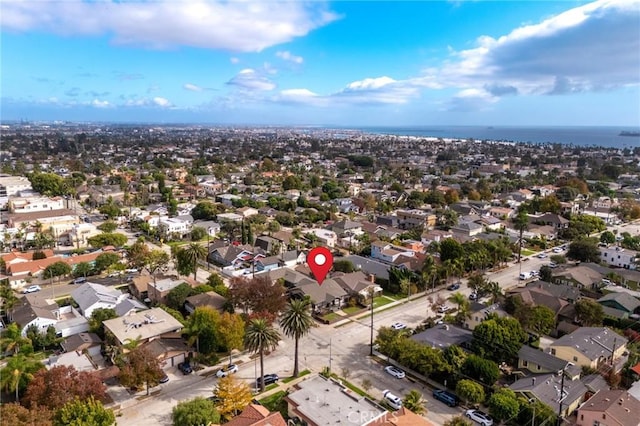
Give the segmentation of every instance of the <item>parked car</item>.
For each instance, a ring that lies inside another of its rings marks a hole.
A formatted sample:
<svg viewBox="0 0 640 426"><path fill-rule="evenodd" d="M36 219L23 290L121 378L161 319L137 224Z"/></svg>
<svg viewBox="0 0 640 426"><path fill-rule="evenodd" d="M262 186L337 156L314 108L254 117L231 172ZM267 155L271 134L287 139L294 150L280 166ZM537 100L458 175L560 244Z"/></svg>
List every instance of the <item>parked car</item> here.
<svg viewBox="0 0 640 426"><path fill-rule="evenodd" d="M493 419L487 414L479 410L470 409L465 412L465 416L477 423L478 423L484 426L493 426Z"/></svg>
<svg viewBox="0 0 640 426"><path fill-rule="evenodd" d="M541 259L543 259L547 257L547 254L542 252L538 254L537 257Z"/></svg>
<svg viewBox="0 0 640 426"><path fill-rule="evenodd" d="M235 364L230 364L228 365L223 367L216 372L216 376L220 378L225 377L231 374L237 373L238 371L238 366Z"/></svg>
<svg viewBox="0 0 640 426"><path fill-rule="evenodd" d="M115 271L117 272L113 272L107 275L107 277L111 278L118 277L124 274L123 273L122 271Z"/></svg>
<svg viewBox="0 0 640 426"><path fill-rule="evenodd" d="M402 406L402 400L397 396L392 393L388 390L384 390L383 393L383 399L384 397L386 403L391 407L396 410L398 410L403 407Z"/></svg>
<svg viewBox="0 0 640 426"><path fill-rule="evenodd" d="M450 307L446 305L443 305L438 308L438 313L445 313L451 309Z"/></svg>
<svg viewBox="0 0 640 426"><path fill-rule="evenodd" d="M24 294L37 292L41 290L41 287L38 285L32 285L23 290L23 292Z"/></svg>
<svg viewBox="0 0 640 426"><path fill-rule="evenodd" d="M478 299L478 295L475 291L471 293L468 298L470 298L468 299L474 301Z"/></svg>
<svg viewBox="0 0 640 426"><path fill-rule="evenodd" d="M437 389L433 391L433 397L451 407L457 406L459 402L458 396L446 391Z"/></svg>
<svg viewBox="0 0 640 426"><path fill-rule="evenodd" d="M557 247L553 249L553 252L556 253L561 253L563 252L563 248L561 247Z"/></svg>
<svg viewBox="0 0 640 426"><path fill-rule="evenodd" d="M459 289L460 287L460 283L456 283L458 282L454 283L453 283L447 287L447 290L454 291Z"/></svg>
<svg viewBox="0 0 640 426"><path fill-rule="evenodd" d="M549 268L553 268L552 269L557 267L558 266L556 262L551 262L548 264Z"/></svg>
<svg viewBox="0 0 640 426"><path fill-rule="evenodd" d="M77 277L79 278L75 278L72 282L74 284L81 284L87 282L87 278L83 277Z"/></svg>
<svg viewBox="0 0 640 426"><path fill-rule="evenodd" d="M407 327L406 325L400 322L396 322L391 325L391 328L394 330L399 330L406 329Z"/></svg>
<svg viewBox="0 0 640 426"><path fill-rule="evenodd" d="M160 384L163 384L168 382L169 381L169 377L168 375L164 375L159 381Z"/></svg>
<svg viewBox="0 0 640 426"><path fill-rule="evenodd" d="M394 366L388 366L384 368L385 372L399 379L405 378L406 376L405 372L399 368L398 368Z"/></svg>
<svg viewBox="0 0 640 426"><path fill-rule="evenodd" d="M256 381L256 388L259 388L261 380L264 380L264 385L267 386L276 382L279 381L279 376L276 374L267 374L262 377L264 378L258 378Z"/></svg>
<svg viewBox="0 0 640 426"><path fill-rule="evenodd" d="M193 370L189 362L183 362L179 364L178 365L178 369L185 375L191 374L193 371Z"/></svg>

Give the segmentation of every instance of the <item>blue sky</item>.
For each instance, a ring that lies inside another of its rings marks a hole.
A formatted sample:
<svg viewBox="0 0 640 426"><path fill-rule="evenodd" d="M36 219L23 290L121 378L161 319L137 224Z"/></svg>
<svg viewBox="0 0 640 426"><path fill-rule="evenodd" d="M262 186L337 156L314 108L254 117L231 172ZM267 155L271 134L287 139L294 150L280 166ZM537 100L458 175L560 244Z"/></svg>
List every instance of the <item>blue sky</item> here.
<svg viewBox="0 0 640 426"><path fill-rule="evenodd" d="M161 0L149 1L5 0L0 3L1 45L1 119L152 122L189 122L235 124L377 126L426 125L609 125L640 126L640 0L558 1L307 1L199 1Z"/></svg>

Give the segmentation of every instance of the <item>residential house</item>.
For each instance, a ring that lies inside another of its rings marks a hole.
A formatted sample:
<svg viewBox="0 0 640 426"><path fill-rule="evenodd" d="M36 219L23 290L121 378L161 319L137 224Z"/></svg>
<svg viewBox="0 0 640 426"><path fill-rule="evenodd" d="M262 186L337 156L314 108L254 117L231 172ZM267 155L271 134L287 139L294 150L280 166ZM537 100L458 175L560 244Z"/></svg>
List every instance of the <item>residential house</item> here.
<svg viewBox="0 0 640 426"><path fill-rule="evenodd" d="M74 224L67 234L67 243L71 244L76 247L84 247L88 246L88 239L102 233L94 224L90 223L84 223Z"/></svg>
<svg viewBox="0 0 640 426"><path fill-rule="evenodd" d="M160 230L161 234L166 236L177 235L183 237L189 233L191 229L191 225L188 221L177 218L164 217L160 217L158 225L158 229Z"/></svg>
<svg viewBox="0 0 640 426"><path fill-rule="evenodd" d="M82 332L68 336L61 342L61 346L64 352L86 352L92 356L97 356L100 354L102 341L98 335L94 333Z"/></svg>
<svg viewBox="0 0 640 426"><path fill-rule="evenodd" d="M213 238L220 233L221 228L220 224L214 221L208 221L202 220L200 221L194 221L192 227L192 228L196 227L200 227L206 230L208 238Z"/></svg>
<svg viewBox="0 0 640 426"><path fill-rule="evenodd" d="M262 249L266 253L280 253L283 249L282 243L278 240L270 236L262 235L257 237L254 243L254 247ZM283 247L286 248L286 246Z"/></svg>
<svg viewBox="0 0 640 426"><path fill-rule="evenodd" d="M404 230L409 229L422 227L425 229L430 229L436 226L437 215L427 211L418 209L412 209L410 210L398 210L396 213L398 219L398 223L397 227Z"/></svg>
<svg viewBox="0 0 640 426"><path fill-rule="evenodd" d="M126 316L107 320L103 322L105 329L112 333L115 338L117 344L121 346L133 340L137 340L141 343L143 343L163 337L171 338L176 337L182 328L182 324L170 314L160 308L153 308L145 311L133 313Z"/></svg>
<svg viewBox="0 0 640 426"><path fill-rule="evenodd" d="M86 282L71 292L71 296L78 305L78 309L86 318L90 318L94 310L99 309L116 309L117 305L128 299L129 295L113 288L99 284L90 282Z"/></svg>
<svg viewBox="0 0 640 426"><path fill-rule="evenodd" d="M400 221L398 217L397 216L387 215L383 215L379 216L376 216L376 224L388 227L398 228L399 226Z"/></svg>
<svg viewBox="0 0 640 426"><path fill-rule="evenodd" d="M596 369L613 364L615 371L622 367L618 362L626 350L626 346L628 342L626 338L605 327L581 327L557 340L550 345L548 350L551 354L568 362L571 362L577 365Z"/></svg>
<svg viewBox="0 0 640 426"><path fill-rule="evenodd" d="M567 367L567 361L561 359L541 350L525 345L520 348L518 352L518 369L523 370L527 370L533 374L557 373ZM580 370L578 366L578 376L580 372Z"/></svg>
<svg viewBox="0 0 640 426"><path fill-rule="evenodd" d="M72 229L73 225L80 223L80 219L74 211L67 209L62 209L58 210L50 210L25 213L12 213L8 214L8 228L21 228L21 226L30 226L37 221L42 225L42 229L51 230L55 238L62 236Z"/></svg>
<svg viewBox="0 0 640 426"><path fill-rule="evenodd" d="M421 416L411 411L405 407L401 407L400 409L382 417L366 423L367 426L435 426L433 423Z"/></svg>
<svg viewBox="0 0 640 426"><path fill-rule="evenodd" d="M563 321L572 322L575 317L575 311L572 303L555 295L543 285L536 285L528 287L520 287L510 290L507 294L508 297L517 297L521 299L523 303L533 306L545 306L551 310L554 314L556 322Z"/></svg>
<svg viewBox="0 0 640 426"><path fill-rule="evenodd" d="M443 350L452 345L456 345L466 349L470 349L473 339L472 331L452 324L443 324L441 325L437 325L420 333L411 336L411 339L435 348L441 349Z"/></svg>
<svg viewBox="0 0 640 426"><path fill-rule="evenodd" d="M625 292L613 292L605 295L597 300L598 303L603 306L606 315L618 318L626 318L634 314L640 313L640 300Z"/></svg>
<svg viewBox="0 0 640 426"><path fill-rule="evenodd" d="M454 226L450 228L450 232L451 232L456 236L461 237L466 239L474 237L481 233L485 230L482 225L474 222L460 222Z"/></svg>
<svg viewBox="0 0 640 426"><path fill-rule="evenodd" d="M134 297L139 300L144 301L148 298L148 283L152 281L154 278L147 274L141 274L133 277L128 286L130 293Z"/></svg>
<svg viewBox="0 0 640 426"><path fill-rule="evenodd" d="M62 197L43 197L40 196L36 197L18 197L9 199L8 208L11 213L25 213L54 210L61 210L66 208L66 200Z"/></svg>
<svg viewBox="0 0 640 426"><path fill-rule="evenodd" d="M640 413L640 401L624 390L607 390L609 391L598 392L582 405L578 408L576 426L583 426L603 425L611 426L638 426L640 423L639 417Z"/></svg>
<svg viewBox="0 0 640 426"><path fill-rule="evenodd" d="M371 258L379 260L386 262L391 263L395 262L401 255L408 257L414 257L416 253L412 250L404 247L394 245L383 241L376 241L371 244Z"/></svg>
<svg viewBox="0 0 640 426"><path fill-rule="evenodd" d="M569 220L559 215L551 213L546 213L539 215L528 215L529 222L533 224L537 224L548 225L553 227L557 230L564 229L569 227Z"/></svg>
<svg viewBox="0 0 640 426"><path fill-rule="evenodd" d="M288 413L291 418L298 418L310 426L318 426L342 424L357 425L365 425L387 416L387 410L368 398L361 396L332 378L328 379L318 375L295 385L284 399L288 405Z"/></svg>
<svg viewBox="0 0 640 426"><path fill-rule="evenodd" d="M601 262L605 263L611 266L634 270L637 269L636 259L638 256L638 251L627 249L617 246L613 247L600 248L600 256Z"/></svg>
<svg viewBox="0 0 640 426"><path fill-rule="evenodd" d="M494 219L502 220L506 220L511 218L515 216L515 211L513 208L505 207L500 207L496 206L489 209L489 215Z"/></svg>
<svg viewBox="0 0 640 426"><path fill-rule="evenodd" d="M474 302L470 304L469 316L466 317L463 325L467 329L472 330L483 321L491 315L495 315L501 317L506 317L510 315L507 312L503 310L499 303L493 304L489 306L484 305L480 303Z"/></svg>
<svg viewBox="0 0 640 426"><path fill-rule="evenodd" d="M184 307L186 311L190 314L194 312L196 308L205 306L210 307L220 312L224 311L227 303L227 299L214 291L207 292L191 296L186 298Z"/></svg>
<svg viewBox="0 0 640 426"><path fill-rule="evenodd" d="M172 277L162 277L164 278L154 280L150 280L147 284L147 291L148 297L152 303L159 304L166 304L166 297L170 291L183 283L188 282L184 279L180 279Z"/></svg>
<svg viewBox="0 0 640 426"><path fill-rule="evenodd" d="M288 426L287 423L280 412L270 412L268 409L261 405L252 403L245 407L241 413L231 419L229 422L225 423L225 426Z"/></svg>
<svg viewBox="0 0 640 426"><path fill-rule="evenodd" d="M310 300L313 313L321 313L338 310L345 306L349 298L349 293L344 290L336 281L330 278L325 278L321 285L311 277L309 269L301 266L297 268L305 272L303 273L297 270L291 270L287 268L282 269L283 273L282 277L289 297L294 298L303 299L307 296Z"/></svg>
<svg viewBox="0 0 640 426"><path fill-rule="evenodd" d="M228 207L232 207L234 201L238 201L242 199L242 197L236 195L225 193L226 194L221 194L217 195L217 201L221 202L223 204Z"/></svg>
<svg viewBox="0 0 640 426"><path fill-rule="evenodd" d="M360 271L357 272L347 273L338 272L331 274L331 278L347 292L352 296L357 298L358 302L363 305L368 305L372 292L374 297L376 297L382 293L383 289L379 285L375 284L375 275L366 275Z"/></svg>
<svg viewBox="0 0 640 426"><path fill-rule="evenodd" d="M226 246L214 248L209 254L209 258L210 262L220 265L224 267L229 266L238 266L245 262L249 261L253 258L252 247L247 245L242 246L230 245L226 245Z"/></svg>
<svg viewBox="0 0 640 426"><path fill-rule="evenodd" d="M366 258L358 255L349 255L343 259L350 261L354 265L356 269L360 270L368 276L372 275L376 277L376 279L388 281L389 279L389 271L390 265L374 260L370 258Z"/></svg>
<svg viewBox="0 0 640 426"><path fill-rule="evenodd" d="M302 264L306 262L306 255L304 252L295 250L290 250L285 252L280 255L280 261L283 266L292 268L298 265Z"/></svg>
<svg viewBox="0 0 640 426"><path fill-rule="evenodd" d="M430 230L423 233L421 237L421 241L426 248L433 242L439 243L439 242L443 241L448 238L453 238L453 233L449 231L437 230Z"/></svg>
<svg viewBox="0 0 640 426"><path fill-rule="evenodd" d="M520 379L508 387L512 390L519 396L523 396L527 400L536 400L550 407L554 413L560 412L562 417L564 418L572 414L580 405L585 400L588 390L581 380L572 380L566 376L562 381L562 373L555 372L553 373L540 375Z"/></svg>
<svg viewBox="0 0 640 426"><path fill-rule="evenodd" d="M577 287L579 289L585 288L589 289L599 287L602 279L608 270L598 265L587 263L588 264L583 263L577 266L568 268L558 268L553 270L552 279L554 284L564 284Z"/></svg>
<svg viewBox="0 0 640 426"><path fill-rule="evenodd" d="M255 266L255 270L259 272L271 270L281 267L280 260L280 256L271 256L267 257L260 257L259 259L257 256L254 262Z"/></svg>
<svg viewBox="0 0 640 426"><path fill-rule="evenodd" d="M259 214L259 210L254 208L246 206L248 207L244 207L236 209L236 213L240 215L244 218L246 218Z"/></svg>
<svg viewBox="0 0 640 426"><path fill-rule="evenodd" d="M59 307L55 303L48 305L44 304L34 305L26 297L22 297L19 301L8 313L8 320L15 323L20 327L22 336L25 337L27 330L30 326L35 326L40 332L45 333L49 326L54 326L59 321L54 311Z"/></svg>

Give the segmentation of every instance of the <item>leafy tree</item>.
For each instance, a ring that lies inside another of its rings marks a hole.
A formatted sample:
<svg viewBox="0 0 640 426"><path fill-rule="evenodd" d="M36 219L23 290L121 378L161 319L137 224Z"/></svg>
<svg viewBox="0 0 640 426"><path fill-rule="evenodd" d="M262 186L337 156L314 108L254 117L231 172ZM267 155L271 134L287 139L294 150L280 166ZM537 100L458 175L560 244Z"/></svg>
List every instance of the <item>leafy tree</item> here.
<svg viewBox="0 0 640 426"><path fill-rule="evenodd" d="M461 323L469 316L470 304L467 298L461 292L457 292L450 295L447 300L457 305L456 322Z"/></svg>
<svg viewBox="0 0 640 426"><path fill-rule="evenodd" d="M474 404L480 404L484 402L485 398L485 394L484 389L482 385L472 380L466 379L462 379L457 383L456 388L456 393L465 403Z"/></svg>
<svg viewBox="0 0 640 426"><path fill-rule="evenodd" d="M200 226L194 226L191 231L190 236L191 240L194 241L199 241L203 239L207 234L207 233L206 229Z"/></svg>
<svg viewBox="0 0 640 426"><path fill-rule="evenodd" d="M443 355L444 359L451 367L451 371L459 371L464 363L467 356L467 354L460 346L456 345L450 345L443 351Z"/></svg>
<svg viewBox="0 0 640 426"><path fill-rule="evenodd" d="M159 307L172 316L177 320L184 326L186 323L184 316L180 311L168 307L168 306L164 305L160 305L157 307Z"/></svg>
<svg viewBox="0 0 640 426"><path fill-rule="evenodd" d="M167 306L178 311L182 311L184 307L184 304L187 298L192 295L192 289L190 285L186 283L182 283L171 290L170 290L166 297Z"/></svg>
<svg viewBox="0 0 640 426"><path fill-rule="evenodd" d="M346 273L350 273L355 271L355 267L353 263L351 261L347 260L335 260L333 264L333 267L335 271L343 272Z"/></svg>
<svg viewBox="0 0 640 426"><path fill-rule="evenodd" d="M416 390L412 390L406 394L403 400L403 406L415 413L419 415L425 414L426 410L425 405L425 401L422 394Z"/></svg>
<svg viewBox="0 0 640 426"><path fill-rule="evenodd" d="M51 418L52 414L50 411L41 407L37 407L30 410L23 406L17 403L4 403L0 405L0 418L3 424L15 426L28 426L32 425L45 426L52 426Z"/></svg>
<svg viewBox="0 0 640 426"><path fill-rule="evenodd" d="M178 403L172 410L172 420L174 426L197 426L220 423L220 415L217 411L214 402L201 397L196 398L191 400Z"/></svg>
<svg viewBox="0 0 640 426"><path fill-rule="evenodd" d="M99 254L96 258L95 263L95 267L96 271L101 272L105 270L111 266L117 264L120 260L120 256L116 253L108 252Z"/></svg>
<svg viewBox="0 0 640 426"><path fill-rule="evenodd" d="M123 247L127 242L127 236L123 234L119 233L103 233L89 238L88 237L87 241L92 247L101 248L106 246Z"/></svg>
<svg viewBox="0 0 640 426"><path fill-rule="evenodd" d="M578 321L585 327L601 326L604 318L604 313L602 305L591 299L584 298L575 303L575 309Z"/></svg>
<svg viewBox="0 0 640 426"><path fill-rule="evenodd" d="M280 321L280 325L285 335L294 339L295 343L294 356L294 362L293 377L297 377L299 373L299 350L299 340L309 333L314 324L313 318L310 313L310 302L306 299L301 300L291 300L282 315Z"/></svg>
<svg viewBox="0 0 640 426"><path fill-rule="evenodd" d="M615 243L615 238L616 238L614 233L610 231L604 231L600 236L600 242L604 243L605 244L611 244Z"/></svg>
<svg viewBox="0 0 640 426"><path fill-rule="evenodd" d="M67 403L62 407L56 411L53 417L53 426L111 426L115 424L115 416L112 410L105 408L100 401L91 397L86 400L76 399Z"/></svg>
<svg viewBox="0 0 640 426"><path fill-rule="evenodd" d="M553 273L552 268L551 268L547 265L542 265L539 271L540 280L551 283L553 279Z"/></svg>
<svg viewBox="0 0 640 426"><path fill-rule="evenodd" d="M244 341L245 348L251 352L260 354L260 377L264 377L264 352L274 350L277 346L280 339L280 334L265 319L257 318L250 321L245 334ZM264 380L260 380L260 391L263 392L265 388Z"/></svg>
<svg viewBox="0 0 640 426"><path fill-rule="evenodd" d="M197 278L198 262L201 260L206 259L207 253L207 248L204 246L196 242L192 242L185 247L177 250L176 253L176 262L177 260L176 268L180 274L187 275L193 271L195 281Z"/></svg>
<svg viewBox="0 0 640 426"><path fill-rule="evenodd" d="M0 347L3 353L8 352L13 352L13 355L17 355L21 351L27 353L31 353L33 350L31 339L22 336L21 330L15 322L8 325L2 334L2 338L0 340Z"/></svg>
<svg viewBox="0 0 640 426"><path fill-rule="evenodd" d="M461 244L457 241L451 238L448 238L440 243L440 258L443 263L450 259L455 260L463 257L464 251Z"/></svg>
<svg viewBox="0 0 640 426"><path fill-rule="evenodd" d="M107 320L119 317L114 309L106 308L99 308L94 310L93 309L91 316L89 320L89 331L98 335L101 339L105 340L105 331L103 323Z"/></svg>
<svg viewBox="0 0 640 426"><path fill-rule="evenodd" d="M188 343L191 345L196 344L196 348L199 353L208 354L215 352L219 349L221 343L217 329L220 322L220 313L208 305L201 307L197 307L193 313L189 317L184 332L188 337Z"/></svg>
<svg viewBox="0 0 640 426"><path fill-rule="evenodd" d="M520 409L520 405L516 396L515 392L507 388L501 388L492 394L487 403L491 415L499 421L504 421L515 418L518 414Z"/></svg>
<svg viewBox="0 0 640 426"><path fill-rule="evenodd" d="M463 415L458 415L446 421L443 425L444 426L472 426L475 424L470 421L462 416Z"/></svg>
<svg viewBox="0 0 640 426"><path fill-rule="evenodd" d="M553 311L549 307L542 305L532 307L527 325L527 328L535 333L538 337L548 333L555 327L555 316Z"/></svg>
<svg viewBox="0 0 640 426"><path fill-rule="evenodd" d="M234 376L230 375L219 379L217 386L214 390L214 394L218 399L216 407L221 416L228 420L240 413L246 407L251 403L253 397L250 388L246 383L236 380Z"/></svg>
<svg viewBox="0 0 640 426"><path fill-rule="evenodd" d="M19 300L15 293L11 287L8 279L2 279L0 282L0 307L5 313L15 306Z"/></svg>
<svg viewBox="0 0 640 426"><path fill-rule="evenodd" d="M19 394L24 391L36 372L44 368L44 365L39 361L21 354L16 354L9 358L4 367L0 371L0 385L7 393L15 393L15 399L19 402Z"/></svg>
<svg viewBox="0 0 640 426"><path fill-rule="evenodd" d="M138 239L127 251L127 258L131 266L140 269L144 268L146 261L148 255L150 251L149 247L146 245L142 239Z"/></svg>
<svg viewBox="0 0 640 426"><path fill-rule="evenodd" d="M229 291L230 300L233 305L239 307L246 313L252 312L257 313L265 312L276 316L284 307L286 304L285 290L283 285L278 282L273 282L267 277L258 276L251 279L239 278L232 279Z"/></svg>
<svg viewBox="0 0 640 426"><path fill-rule="evenodd" d="M120 373L119 378L122 386L139 388L146 383L147 391L147 395L149 395L150 387L157 384L164 374L160 366L160 362L147 348L138 346L126 354L126 358L120 367Z"/></svg>
<svg viewBox="0 0 640 426"><path fill-rule="evenodd" d="M482 354L493 360L500 362L515 359L519 350L528 338L521 325L515 318L499 317L491 317L478 325L473 331L474 342Z"/></svg>
<svg viewBox="0 0 640 426"><path fill-rule="evenodd" d="M521 254L523 242L523 235L524 231L528 228L529 219L526 210L520 210L515 218L513 218L513 222L515 229L519 231L519 237L518 258L518 262L522 261L521 260Z"/></svg>
<svg viewBox="0 0 640 426"><path fill-rule="evenodd" d="M462 367L462 372L466 375L475 379L479 380L486 385L491 386L496 382L500 374L498 366L495 362L473 354L467 357Z"/></svg>
<svg viewBox="0 0 640 426"><path fill-rule="evenodd" d="M245 324L241 316L234 313L225 312L220 315L217 326L217 333L222 347L229 352L229 362L231 365L231 354L234 349L242 349L244 336Z"/></svg>
<svg viewBox="0 0 640 426"><path fill-rule="evenodd" d="M600 252L596 241L592 239L580 239L570 243L567 253L568 258L584 262L593 262L598 263L600 260Z"/></svg>
<svg viewBox="0 0 640 426"><path fill-rule="evenodd" d="M43 369L35 373L33 378L29 384L24 399L25 405L29 407L40 406L53 410L60 408L67 403L76 399L85 401L91 397L98 399L104 398L106 392L106 388L98 376L90 372L79 372L74 367L64 366L56 366L48 370Z"/></svg>
<svg viewBox="0 0 640 426"><path fill-rule="evenodd" d="M77 264L76 264L74 268L73 269L73 275L77 277L85 277L92 272L93 268L89 262L81 262Z"/></svg>
<svg viewBox="0 0 640 426"><path fill-rule="evenodd" d="M44 279L51 279L53 284L53 278L58 277L64 276L70 274L72 270L70 266L66 262L58 261L49 265L44 269L43 274Z"/></svg>
<svg viewBox="0 0 640 426"><path fill-rule="evenodd" d="M46 331L44 334L41 330L36 324L30 324L26 331L26 336L31 342L34 347L44 349L56 345L59 341L56 335L57 333L55 329L52 325L48 326Z"/></svg>
<svg viewBox="0 0 640 426"><path fill-rule="evenodd" d="M121 208L113 202L110 202L106 204L99 207L99 212L105 215L110 219L113 219L121 214Z"/></svg>
<svg viewBox="0 0 640 426"><path fill-rule="evenodd" d="M546 424L553 425L557 424L557 417L555 411L547 405L537 400L530 402L527 398L520 397L518 401L520 405L519 413L516 420L515 424L524 425L532 424L537 425L541 425Z"/></svg>
<svg viewBox="0 0 640 426"><path fill-rule="evenodd" d="M193 208L191 212L191 216L196 220L201 220L199 219L207 220L211 220L215 219L218 212L218 208L212 202L206 201L201 201Z"/></svg>
<svg viewBox="0 0 640 426"><path fill-rule="evenodd" d="M34 173L28 176L28 178L31 183L33 190L47 196L61 196L67 194L68 190L62 177L54 173Z"/></svg>
<svg viewBox="0 0 640 426"><path fill-rule="evenodd" d="M156 278L156 272L161 268L167 265L170 259L168 253L161 249L154 249L149 251L144 258L144 267L149 273L153 278L155 284Z"/></svg>
<svg viewBox="0 0 640 426"><path fill-rule="evenodd" d="M117 229L117 225L115 222L111 221L105 221L105 222L98 226L96 227L103 232L107 233L111 233Z"/></svg>
<svg viewBox="0 0 640 426"><path fill-rule="evenodd" d="M210 286L215 289L215 288L220 286L224 286L224 282L220 275L214 272L212 272L207 279L207 280L206 284Z"/></svg>

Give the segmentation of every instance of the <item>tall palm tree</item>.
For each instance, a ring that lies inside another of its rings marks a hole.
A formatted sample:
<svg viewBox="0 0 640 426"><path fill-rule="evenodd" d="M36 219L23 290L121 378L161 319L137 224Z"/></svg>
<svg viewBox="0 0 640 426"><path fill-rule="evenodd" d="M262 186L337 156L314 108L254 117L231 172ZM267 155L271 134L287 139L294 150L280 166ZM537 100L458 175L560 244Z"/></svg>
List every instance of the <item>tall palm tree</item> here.
<svg viewBox="0 0 640 426"><path fill-rule="evenodd" d="M2 347L4 352L12 351L14 355L18 354L21 346L27 345L31 345L31 340L28 338L21 335L21 330L16 323L13 323L8 325L5 331L4 331L2 339L0 341L0 347Z"/></svg>
<svg viewBox="0 0 640 426"><path fill-rule="evenodd" d="M263 377L264 377L264 350L274 350L277 346L281 336L265 319L259 318L251 320L247 328L244 339L244 345L250 352L259 353L260 359L260 370L261 374L259 382L261 392L263 392L265 388Z"/></svg>
<svg viewBox="0 0 640 426"><path fill-rule="evenodd" d="M513 220L514 226L519 232L519 242L518 259L518 263L522 262L521 261L521 254L523 242L523 232L527 229L528 225L528 218L526 210L520 210L517 215Z"/></svg>
<svg viewBox="0 0 640 426"><path fill-rule="evenodd" d="M194 280L198 279L196 278L198 267L198 263L200 259L205 259L208 254L207 248L197 242L193 242L189 244L183 249L186 257L193 266Z"/></svg>
<svg viewBox="0 0 640 426"><path fill-rule="evenodd" d="M462 323L469 313L469 309L470 305L466 297L460 292L457 292L448 297L449 301L457 305L456 322Z"/></svg>
<svg viewBox="0 0 640 426"><path fill-rule="evenodd" d="M294 363L293 377L297 377L299 373L299 339L308 334L314 324L313 319L310 313L310 302L306 299L301 300L292 300L286 308L280 320L280 325L285 335L289 337L294 338L295 342Z"/></svg>
<svg viewBox="0 0 640 426"><path fill-rule="evenodd" d="M15 392L16 401L19 401L19 393L27 387L29 381L33 379L33 374L45 366L39 361L21 354L17 354L9 358L9 359L4 368L0 369L0 386L8 392Z"/></svg>

